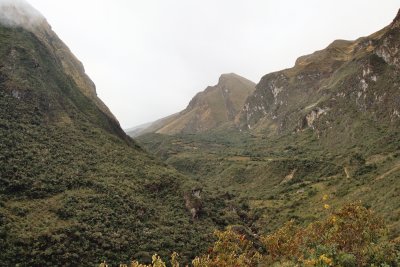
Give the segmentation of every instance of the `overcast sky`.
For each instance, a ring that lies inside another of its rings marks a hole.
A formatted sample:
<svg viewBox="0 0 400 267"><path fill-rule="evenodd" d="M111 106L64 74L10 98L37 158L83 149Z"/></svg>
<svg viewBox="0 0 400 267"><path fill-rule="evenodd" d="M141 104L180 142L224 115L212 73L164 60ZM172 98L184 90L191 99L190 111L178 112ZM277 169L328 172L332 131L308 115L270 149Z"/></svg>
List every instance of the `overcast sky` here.
<svg viewBox="0 0 400 267"><path fill-rule="evenodd" d="M234 72L257 83L264 74L293 66L296 58L323 48L336 39L353 39L370 34L389 24L395 16L400 5L398 0L303 0L164 0L27 0L45 16L57 34L83 63L87 72L97 86L97 93L119 120L124 129L158 119L184 109L194 95L208 86L216 84L220 74Z"/></svg>

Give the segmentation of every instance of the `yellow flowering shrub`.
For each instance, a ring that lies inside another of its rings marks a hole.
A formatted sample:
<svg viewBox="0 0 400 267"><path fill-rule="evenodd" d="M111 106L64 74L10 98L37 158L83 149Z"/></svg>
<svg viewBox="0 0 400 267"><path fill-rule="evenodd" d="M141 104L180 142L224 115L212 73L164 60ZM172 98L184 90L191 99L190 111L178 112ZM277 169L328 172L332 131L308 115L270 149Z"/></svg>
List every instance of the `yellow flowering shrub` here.
<svg viewBox="0 0 400 267"><path fill-rule="evenodd" d="M325 219L310 224L306 227L302 228L287 224L275 232L262 238L262 240L269 254L267 257L271 261L281 261L284 259L289 259L310 266L331 266L340 264L338 255L346 254L353 255L358 265L362 266L370 264L377 264L387 261L387 264L395 261L395 256L394 246L387 241L386 234L386 229L382 219L378 217L371 211L361 206L360 203L353 203L345 206L338 211L334 212ZM386 258L380 259L376 259L374 250L384 251Z"/></svg>
<svg viewBox="0 0 400 267"><path fill-rule="evenodd" d="M193 262L193 266L197 267L201 267L205 266L210 267L250 266L256 266L261 259L261 255L255 248L253 242L248 240L246 236L242 234L236 233L232 228L228 227L227 231L216 231L215 233L217 240L214 244L213 248L210 250L209 254L196 258Z"/></svg>
<svg viewBox="0 0 400 267"><path fill-rule="evenodd" d="M244 234L233 227L228 227L227 231L215 231L217 240L206 254L195 258L192 262L192 267L232 267L273 266L317 266L321 267L338 266L399 266L400 258L399 244L388 242L386 229L382 219L378 217L370 210L365 208L359 203L352 203L335 212L331 212L325 219L314 222L304 227L297 226L293 221L288 222L281 228L270 234L258 237L248 233ZM163 267L167 265L155 254L152 259L152 264L146 265L133 261L129 267ZM178 255L173 252L169 266L179 267ZM102 267L106 267L104 262Z"/></svg>

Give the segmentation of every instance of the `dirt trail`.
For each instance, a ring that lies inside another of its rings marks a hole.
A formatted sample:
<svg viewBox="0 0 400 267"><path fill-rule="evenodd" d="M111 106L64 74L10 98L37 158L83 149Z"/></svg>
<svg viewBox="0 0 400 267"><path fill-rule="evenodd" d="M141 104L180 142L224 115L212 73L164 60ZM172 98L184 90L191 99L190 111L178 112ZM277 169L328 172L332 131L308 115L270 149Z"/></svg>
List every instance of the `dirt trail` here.
<svg viewBox="0 0 400 267"><path fill-rule="evenodd" d="M347 167L344 167L344 171L346 175L346 178L350 178L350 175Z"/></svg>
<svg viewBox="0 0 400 267"><path fill-rule="evenodd" d="M398 170L400 170L400 162L398 162L392 167L394 168L392 168L386 172L376 178L376 180L380 180L385 178L385 177Z"/></svg>

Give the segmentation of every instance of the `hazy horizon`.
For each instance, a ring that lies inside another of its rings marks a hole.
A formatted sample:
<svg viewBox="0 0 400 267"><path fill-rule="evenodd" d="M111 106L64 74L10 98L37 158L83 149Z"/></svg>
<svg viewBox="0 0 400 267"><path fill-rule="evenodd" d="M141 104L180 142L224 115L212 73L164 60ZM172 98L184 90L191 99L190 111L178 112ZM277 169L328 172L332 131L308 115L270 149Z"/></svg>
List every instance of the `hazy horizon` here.
<svg viewBox="0 0 400 267"><path fill-rule="evenodd" d="M398 3L394 1L371 1L367 4L363 1L325 1L311 0L303 2L285 1L240 0L232 1L193 1L175 0L166 2L161 0L135 1L122 0L110 2L89 0L85 1L72 0L68 1L28 0L28 2L44 15L54 30L84 65L87 72L96 85L98 95L107 105L125 129L159 119L184 109L194 95L208 86L216 84L221 74L233 72L257 83L264 74L293 66L296 58L324 48L335 39L353 40L379 30L390 23L398 12Z"/></svg>

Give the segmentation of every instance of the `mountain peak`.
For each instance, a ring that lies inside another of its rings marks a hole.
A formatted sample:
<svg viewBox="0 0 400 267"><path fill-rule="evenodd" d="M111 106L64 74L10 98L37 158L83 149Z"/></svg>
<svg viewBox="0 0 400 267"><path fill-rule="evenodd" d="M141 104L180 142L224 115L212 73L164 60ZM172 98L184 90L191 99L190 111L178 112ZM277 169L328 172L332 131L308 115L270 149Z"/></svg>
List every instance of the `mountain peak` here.
<svg viewBox="0 0 400 267"><path fill-rule="evenodd" d="M255 86L255 83L237 74L233 73L224 73L226 74L222 74L219 78L218 83L215 87L213 86L209 87L212 88L216 88L214 87L220 88L231 87L236 87L241 84L242 89Z"/></svg>
<svg viewBox="0 0 400 267"><path fill-rule="evenodd" d="M226 80L233 80L231 79L242 80L249 81L249 80L235 73L224 73L226 74L221 74L221 76L219 78L219 82Z"/></svg>
<svg viewBox="0 0 400 267"><path fill-rule="evenodd" d="M391 24L391 28L396 28L400 27L400 8L396 16Z"/></svg>
<svg viewBox="0 0 400 267"><path fill-rule="evenodd" d="M225 73L220 75L220 79L223 78L236 78L240 77L238 78L244 78L242 77L241 76L234 73Z"/></svg>
<svg viewBox="0 0 400 267"><path fill-rule="evenodd" d="M164 134L191 133L189 134L204 132L221 126L225 124L233 123L236 116L241 109L246 99L255 89L255 83L241 76L234 73L227 73L221 75L217 84L213 86L209 86L204 90L196 94L189 103L185 110L161 119L153 123L148 127L140 130L136 132L131 130L128 134L133 136L137 136L144 133L153 132Z"/></svg>

